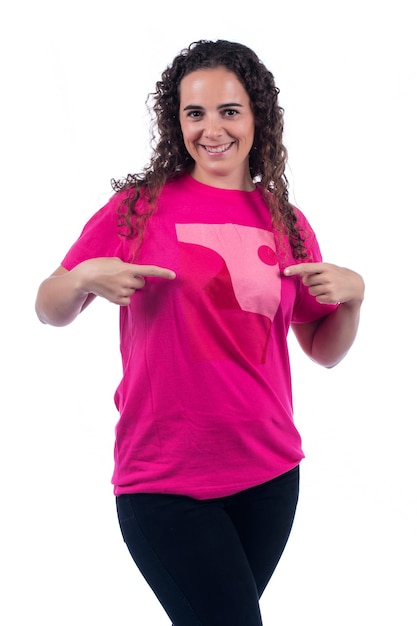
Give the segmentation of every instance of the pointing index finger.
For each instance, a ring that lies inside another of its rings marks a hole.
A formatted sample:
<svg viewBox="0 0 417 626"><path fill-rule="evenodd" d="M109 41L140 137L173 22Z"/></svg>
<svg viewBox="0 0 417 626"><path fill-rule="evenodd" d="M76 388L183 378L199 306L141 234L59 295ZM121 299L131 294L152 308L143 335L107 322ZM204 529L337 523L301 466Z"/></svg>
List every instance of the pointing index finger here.
<svg viewBox="0 0 417 626"><path fill-rule="evenodd" d="M298 264L289 266L284 269L284 274L287 276L292 276L304 274L316 274L322 271L322 263L302 263Z"/></svg>
<svg viewBox="0 0 417 626"><path fill-rule="evenodd" d="M135 269L135 276L152 276L159 277L171 280L176 278L175 272L169 269L153 265L132 265Z"/></svg>

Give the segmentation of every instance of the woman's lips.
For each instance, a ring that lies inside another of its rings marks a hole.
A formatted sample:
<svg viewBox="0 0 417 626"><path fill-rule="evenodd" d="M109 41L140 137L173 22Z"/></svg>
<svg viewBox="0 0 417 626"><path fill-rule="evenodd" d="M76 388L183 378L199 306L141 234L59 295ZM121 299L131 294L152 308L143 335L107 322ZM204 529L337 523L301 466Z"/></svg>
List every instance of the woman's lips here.
<svg viewBox="0 0 417 626"><path fill-rule="evenodd" d="M203 145L202 147L210 154L221 154L225 152L232 146L234 142L228 142L230 143L219 145L221 146L211 146Z"/></svg>

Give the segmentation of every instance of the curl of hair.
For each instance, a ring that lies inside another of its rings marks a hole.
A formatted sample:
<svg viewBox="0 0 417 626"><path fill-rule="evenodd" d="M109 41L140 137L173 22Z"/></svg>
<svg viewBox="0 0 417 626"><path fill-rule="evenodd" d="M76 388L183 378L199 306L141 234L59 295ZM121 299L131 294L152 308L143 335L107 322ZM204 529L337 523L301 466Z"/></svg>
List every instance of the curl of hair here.
<svg viewBox="0 0 417 626"><path fill-rule="evenodd" d="M191 168L194 162L185 147L179 122L180 86L181 80L189 73L202 69L211 69L221 66L234 73L241 82L250 99L255 120L255 138L249 157L250 174L253 181L258 183L271 213L272 223L277 232L288 237L294 258L299 259L306 257L304 234L297 228L297 216L288 199L288 182L285 174L287 151L283 143L283 121L284 111L278 102L279 89L275 84L274 77L251 49L242 44L221 40L214 41L200 40L193 43L179 53L165 70L156 84L155 92L150 94L147 101L153 114L152 129L152 153L149 165L139 174L129 174L126 178L112 181L113 191L129 190L119 210L119 223L127 237L142 236L147 220L155 209L157 198L166 181L177 177ZM147 201L139 203L139 198Z"/></svg>

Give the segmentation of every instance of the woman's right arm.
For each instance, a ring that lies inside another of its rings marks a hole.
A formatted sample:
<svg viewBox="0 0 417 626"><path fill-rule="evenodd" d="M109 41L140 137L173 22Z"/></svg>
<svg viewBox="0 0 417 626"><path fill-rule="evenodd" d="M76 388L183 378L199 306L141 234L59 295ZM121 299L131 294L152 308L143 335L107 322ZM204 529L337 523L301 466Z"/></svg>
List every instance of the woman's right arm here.
<svg viewBox="0 0 417 626"><path fill-rule="evenodd" d="M78 315L96 296L83 289L79 279L78 272L74 270L68 271L64 267L60 266L53 274L42 282L38 290L35 306L36 313L40 321L45 324L49 324L55 326L65 326L72 322Z"/></svg>
<svg viewBox="0 0 417 626"><path fill-rule="evenodd" d="M97 296L103 297L109 301L120 306L128 306L131 297L136 290L145 287L145 276L157 276L168 279L175 279L175 273L171 270L155 266L140 265L125 263L119 259L103 257L90 259L82 262L69 271L61 266L50 276L42 282L39 288L35 305L35 309L39 319L42 323L58 326L64 326L70 324L90 303Z"/></svg>

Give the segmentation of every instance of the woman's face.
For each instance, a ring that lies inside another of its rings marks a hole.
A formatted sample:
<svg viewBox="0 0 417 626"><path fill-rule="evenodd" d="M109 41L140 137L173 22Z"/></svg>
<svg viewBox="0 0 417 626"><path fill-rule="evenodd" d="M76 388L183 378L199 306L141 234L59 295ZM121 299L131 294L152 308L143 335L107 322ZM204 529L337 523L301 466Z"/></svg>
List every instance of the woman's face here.
<svg viewBox="0 0 417 626"><path fill-rule="evenodd" d="M180 83L180 123L184 141L187 150L195 162L191 174L197 180L205 184L228 189L250 190L254 188L249 169L249 153L253 144L255 129L255 121L248 94L236 75L224 67L197 70L185 76Z"/></svg>

